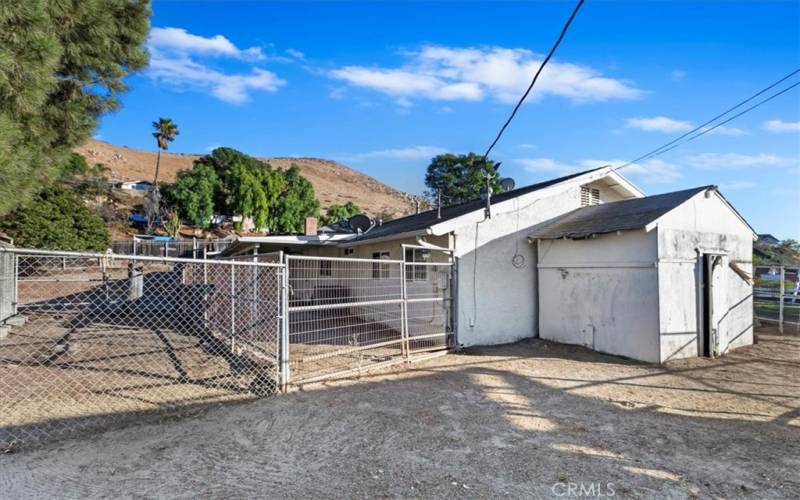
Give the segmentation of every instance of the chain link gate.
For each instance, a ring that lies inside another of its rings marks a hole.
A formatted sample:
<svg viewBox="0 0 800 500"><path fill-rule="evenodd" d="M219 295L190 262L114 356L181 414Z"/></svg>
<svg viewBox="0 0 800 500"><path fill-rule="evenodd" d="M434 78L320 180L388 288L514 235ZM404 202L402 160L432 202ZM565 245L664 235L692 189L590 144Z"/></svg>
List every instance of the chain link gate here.
<svg viewBox="0 0 800 500"><path fill-rule="evenodd" d="M79 431L107 427L147 412L186 409L195 405L257 398L274 393L278 385L278 346L280 323L280 288L284 267L279 264L43 251L10 248L0 249L0 258L3 262L0 299L5 305L0 327L0 448L72 435Z"/></svg>
<svg viewBox="0 0 800 500"><path fill-rule="evenodd" d="M413 245L403 245L404 260L346 258L290 255L286 256L285 330L286 338L282 376L284 383L298 385L360 373L367 370L413 360L424 354L447 350L453 346L453 306L454 262L450 252ZM414 252L426 252L426 261L413 261Z"/></svg>

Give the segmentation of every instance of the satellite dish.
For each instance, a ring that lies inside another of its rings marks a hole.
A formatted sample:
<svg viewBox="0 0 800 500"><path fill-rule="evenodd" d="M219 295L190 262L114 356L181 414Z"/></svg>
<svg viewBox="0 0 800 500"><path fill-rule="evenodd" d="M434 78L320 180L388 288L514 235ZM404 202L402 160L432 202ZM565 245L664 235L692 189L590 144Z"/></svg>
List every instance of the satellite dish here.
<svg viewBox="0 0 800 500"><path fill-rule="evenodd" d="M349 219L348 222L349 227L355 232L362 233L366 231L372 227L372 222L370 218L365 215L361 214L357 214Z"/></svg>
<svg viewBox="0 0 800 500"><path fill-rule="evenodd" d="M500 180L500 184L504 193L512 190L515 188L515 181L511 178L504 178Z"/></svg>

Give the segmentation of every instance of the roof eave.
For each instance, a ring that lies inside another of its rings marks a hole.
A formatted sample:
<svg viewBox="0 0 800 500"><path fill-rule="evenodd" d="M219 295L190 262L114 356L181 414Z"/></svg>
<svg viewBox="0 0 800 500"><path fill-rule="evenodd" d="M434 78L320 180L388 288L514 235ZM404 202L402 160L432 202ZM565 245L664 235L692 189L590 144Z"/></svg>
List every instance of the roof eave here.
<svg viewBox="0 0 800 500"><path fill-rule="evenodd" d="M340 241L336 244L341 244L349 247L353 247L376 243L380 243L388 241L432 234L430 229L422 229L418 230L410 231L404 233L392 234L380 237L349 241Z"/></svg>

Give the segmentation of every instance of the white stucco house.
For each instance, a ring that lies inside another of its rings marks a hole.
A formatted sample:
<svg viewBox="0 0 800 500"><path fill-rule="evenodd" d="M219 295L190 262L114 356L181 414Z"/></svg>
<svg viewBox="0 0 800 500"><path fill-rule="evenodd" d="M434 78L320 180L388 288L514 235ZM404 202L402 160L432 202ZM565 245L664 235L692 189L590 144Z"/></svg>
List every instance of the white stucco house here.
<svg viewBox="0 0 800 500"><path fill-rule="evenodd" d="M589 210L654 200L613 169L602 167L493 195L489 204L481 199L384 222L364 232L321 232L315 235L284 235L241 237L228 253L243 254L279 251L320 256L378 259L403 259L405 243L450 249L458 267L452 326L458 346L501 344L538 336L562 342L581 344L598 350L653 362L705 353L691 338L703 339L700 306L702 269L709 256L723 256L721 261L714 260L714 270L735 262L746 274L750 268L753 231L714 188L698 188L693 195L655 219L645 221L640 227L598 231L575 238L570 235L551 237L549 232L565 217L587 214ZM721 353L732 347L752 342L752 308L745 282L726 273L715 275L714 311L725 326L715 329L720 342L709 354ZM647 298L645 307L629 310L614 299L625 300L641 292ZM445 253L417 254L412 252L406 259L438 259ZM615 281L608 281L601 267L588 267L599 262L607 264ZM723 312L737 300L741 302L727 314ZM606 252L599 260L594 256L599 252Z"/></svg>

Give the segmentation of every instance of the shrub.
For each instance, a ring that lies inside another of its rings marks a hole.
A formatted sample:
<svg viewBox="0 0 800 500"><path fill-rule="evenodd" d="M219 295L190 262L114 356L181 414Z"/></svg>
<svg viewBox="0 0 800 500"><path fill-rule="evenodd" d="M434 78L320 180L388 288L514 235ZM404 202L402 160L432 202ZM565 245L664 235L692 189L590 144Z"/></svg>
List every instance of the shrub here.
<svg viewBox="0 0 800 500"><path fill-rule="evenodd" d="M17 209L2 220L0 227L15 240L15 244L26 247L76 251L90 250L95 251L106 251L110 242L110 235L102 219L85 206L79 196L62 187L55 186L46 189L38 194L29 205Z"/></svg>

